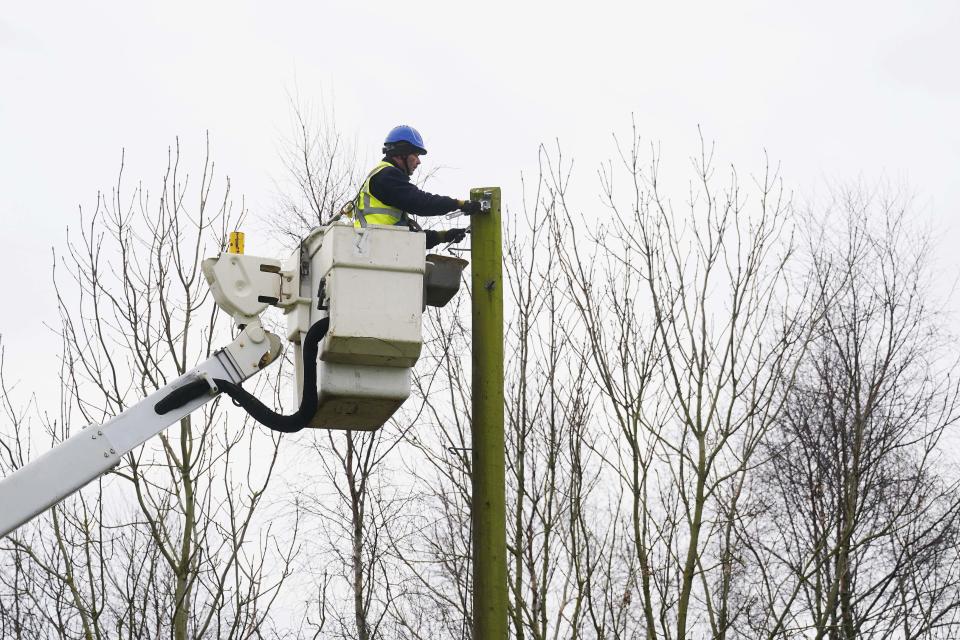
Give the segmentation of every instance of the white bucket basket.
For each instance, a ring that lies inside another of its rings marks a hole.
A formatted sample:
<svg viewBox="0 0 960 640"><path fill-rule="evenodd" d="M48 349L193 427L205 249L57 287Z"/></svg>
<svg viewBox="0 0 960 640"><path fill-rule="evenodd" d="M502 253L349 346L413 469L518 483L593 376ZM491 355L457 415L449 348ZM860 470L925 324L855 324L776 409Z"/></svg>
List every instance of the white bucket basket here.
<svg viewBox="0 0 960 640"><path fill-rule="evenodd" d="M389 419L410 394L411 368L419 357L422 345L422 313L424 305L425 237L423 233L412 233L405 227L371 225L361 231L345 224L333 224L309 236L301 249L309 261L309 274L301 274L301 296L309 295L313 302L309 311L302 309L288 317L288 335L293 337L323 317L330 316L330 327L320 346L318 369L318 411L310 423L311 427L362 430L376 430ZM298 393L301 388L302 358L298 343L297 350Z"/></svg>

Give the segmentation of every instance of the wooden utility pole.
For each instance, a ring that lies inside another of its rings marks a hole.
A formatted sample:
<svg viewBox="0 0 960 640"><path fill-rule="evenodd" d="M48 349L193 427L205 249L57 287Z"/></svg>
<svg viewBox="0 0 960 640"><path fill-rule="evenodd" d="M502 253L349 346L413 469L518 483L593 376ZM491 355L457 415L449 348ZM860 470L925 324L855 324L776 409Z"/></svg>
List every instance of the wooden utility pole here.
<svg viewBox="0 0 960 640"><path fill-rule="evenodd" d="M489 202L489 210L471 216L472 298L472 457L473 611L473 640L506 640L508 636L507 617L507 574L506 541L504 405L502 242L501 229L501 193L499 187L471 189L471 199Z"/></svg>

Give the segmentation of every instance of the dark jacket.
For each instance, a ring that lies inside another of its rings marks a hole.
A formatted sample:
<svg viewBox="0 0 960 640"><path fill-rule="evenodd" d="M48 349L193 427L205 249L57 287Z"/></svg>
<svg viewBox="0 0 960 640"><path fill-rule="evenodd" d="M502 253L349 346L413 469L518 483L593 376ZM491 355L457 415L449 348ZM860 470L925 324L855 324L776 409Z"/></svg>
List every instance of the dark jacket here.
<svg viewBox="0 0 960 640"><path fill-rule="evenodd" d="M459 202L453 198L433 194L423 191L410 182L409 176L403 171L395 166L391 166L383 169L370 179L369 188L373 196L386 204L417 216L440 216L459 208Z"/></svg>

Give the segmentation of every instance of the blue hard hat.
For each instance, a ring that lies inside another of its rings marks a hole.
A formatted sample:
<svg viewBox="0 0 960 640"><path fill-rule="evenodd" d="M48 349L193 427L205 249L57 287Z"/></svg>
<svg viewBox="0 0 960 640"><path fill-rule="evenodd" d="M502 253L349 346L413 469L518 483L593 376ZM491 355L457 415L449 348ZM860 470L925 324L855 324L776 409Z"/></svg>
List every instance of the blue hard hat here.
<svg viewBox="0 0 960 640"><path fill-rule="evenodd" d="M413 127L406 125L398 125L389 132L384 142L383 153L389 156L391 152L398 153L417 153L424 156L427 152L421 134Z"/></svg>

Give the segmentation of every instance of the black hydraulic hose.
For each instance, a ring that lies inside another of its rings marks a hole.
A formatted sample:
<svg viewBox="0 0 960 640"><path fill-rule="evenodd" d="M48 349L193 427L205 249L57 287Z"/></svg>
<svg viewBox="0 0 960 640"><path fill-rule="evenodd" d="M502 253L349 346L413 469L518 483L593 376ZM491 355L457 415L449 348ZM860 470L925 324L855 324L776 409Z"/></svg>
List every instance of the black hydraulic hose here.
<svg viewBox="0 0 960 640"><path fill-rule="evenodd" d="M210 386L206 380L198 379L190 382L172 391L155 404L155 412L159 415L163 415L186 404L191 401L210 392Z"/></svg>
<svg viewBox="0 0 960 640"><path fill-rule="evenodd" d="M228 395L257 421L271 429L286 433L296 432L304 428L316 413L318 403L317 374L316 368L319 341L325 336L329 327L329 318L324 318L312 325L303 340L303 389L300 408L294 413L287 416L273 412L251 394L235 383L221 379L213 379L219 390ZM155 405L155 413L162 415L210 392L210 387L207 381L198 378L170 392Z"/></svg>
<svg viewBox="0 0 960 640"><path fill-rule="evenodd" d="M257 421L270 429L285 433L297 432L304 428L314 416L318 407L317 367L318 344L326 334L329 327L329 318L323 318L311 326L303 340L303 387L300 407L295 413L288 415L278 414L267 407L254 396L235 383L220 379L213 379L220 390L228 395Z"/></svg>

